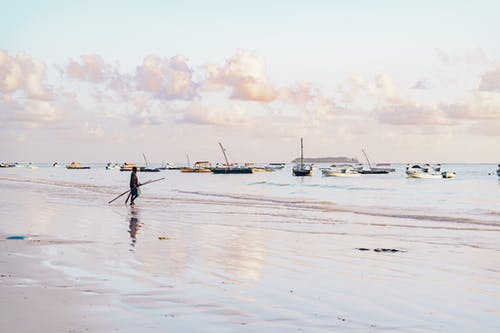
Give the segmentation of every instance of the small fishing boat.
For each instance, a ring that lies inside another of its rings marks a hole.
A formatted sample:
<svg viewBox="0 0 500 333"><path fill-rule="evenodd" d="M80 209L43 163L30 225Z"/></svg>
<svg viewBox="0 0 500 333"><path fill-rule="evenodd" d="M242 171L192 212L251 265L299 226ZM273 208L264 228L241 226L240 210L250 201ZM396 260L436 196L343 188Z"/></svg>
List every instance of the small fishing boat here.
<svg viewBox="0 0 500 333"><path fill-rule="evenodd" d="M163 160L161 168L160 166L159 169L162 170L180 170L181 168L181 167L171 163L165 163Z"/></svg>
<svg viewBox="0 0 500 333"><path fill-rule="evenodd" d="M362 151L367 161L369 168L368 170L362 168L358 170L357 171L362 174L387 174L390 172L388 168L374 167L373 168L368 157L363 148ZM393 169L392 169L393 171L395 170Z"/></svg>
<svg viewBox="0 0 500 333"><path fill-rule="evenodd" d="M78 162L71 162L71 164L67 165L66 168L69 169L75 170L78 169L88 169L92 168L90 166L86 166L82 165Z"/></svg>
<svg viewBox="0 0 500 333"><path fill-rule="evenodd" d="M144 161L145 159L146 167L141 169L140 168L140 172L158 172L161 170L158 168L150 168L146 157L144 153L143 152Z"/></svg>
<svg viewBox="0 0 500 333"><path fill-rule="evenodd" d="M285 163L268 163L270 164L264 167L267 169L277 170L281 170L287 167Z"/></svg>
<svg viewBox="0 0 500 333"><path fill-rule="evenodd" d="M353 166L348 164L343 164L345 165L333 165L328 168L325 168L321 169L322 175L328 177L356 177L361 175L361 173L356 170Z"/></svg>
<svg viewBox="0 0 500 333"><path fill-rule="evenodd" d="M4 162L0 163L0 168L11 168L16 167L16 164L15 163L11 163Z"/></svg>
<svg viewBox="0 0 500 333"><path fill-rule="evenodd" d="M180 171L184 173L208 173L212 172L211 167L211 163L208 161L197 161L192 168L188 166L189 167L184 167L180 168Z"/></svg>
<svg viewBox="0 0 500 333"><path fill-rule="evenodd" d="M442 178L454 178L456 177L456 173L454 172L446 171L441 172Z"/></svg>
<svg viewBox="0 0 500 333"><path fill-rule="evenodd" d="M38 169L39 167L32 163L29 163L26 167L26 168L31 169Z"/></svg>
<svg viewBox="0 0 500 333"><path fill-rule="evenodd" d="M219 145L225 158L226 164L225 164L221 166L217 164L215 168L211 168L212 173L217 174L250 174L254 172L253 167L241 166L234 164L229 163L227 157L225 148L224 148L220 142L219 141Z"/></svg>
<svg viewBox="0 0 500 333"><path fill-rule="evenodd" d="M313 165L309 164L304 164L303 151L303 138L301 138L301 154L299 163L293 167L292 172L293 176L312 176Z"/></svg>
<svg viewBox="0 0 500 333"><path fill-rule="evenodd" d="M106 170L110 170L119 169L120 167L117 163L113 163L109 162L110 163L107 163L105 168Z"/></svg>
<svg viewBox="0 0 500 333"><path fill-rule="evenodd" d="M376 167L372 167L372 170L380 170L390 172L395 172L396 170L394 167L393 169L390 163L378 163L374 166Z"/></svg>
<svg viewBox="0 0 500 333"><path fill-rule="evenodd" d="M416 164L410 167L409 163L406 167L406 173L409 178L422 178L427 179L450 178L456 178L456 173L449 171L443 171L440 164L434 165L427 164L419 165L421 164Z"/></svg>

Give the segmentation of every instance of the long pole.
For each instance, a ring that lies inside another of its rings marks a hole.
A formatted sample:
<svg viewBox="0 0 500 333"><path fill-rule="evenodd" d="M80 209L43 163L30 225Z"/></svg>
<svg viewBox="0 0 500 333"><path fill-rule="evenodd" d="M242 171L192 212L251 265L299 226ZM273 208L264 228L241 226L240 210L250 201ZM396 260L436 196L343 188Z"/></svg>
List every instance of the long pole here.
<svg viewBox="0 0 500 333"><path fill-rule="evenodd" d="M219 141L219 146L220 146L224 156L226 163L227 166L229 166L229 164L226 154L225 150L221 143Z"/></svg>
<svg viewBox="0 0 500 333"><path fill-rule="evenodd" d="M369 160L366 153L365 152L363 148L362 151L368 163L370 170L372 168Z"/></svg>
<svg viewBox="0 0 500 333"><path fill-rule="evenodd" d="M301 138L301 155L300 164L302 170L303 167L303 138Z"/></svg>
<svg viewBox="0 0 500 333"><path fill-rule="evenodd" d="M139 185L139 187L142 186L155 182L160 181L165 179L165 177L163 177L158 179L147 181L146 182ZM126 194L130 192L131 191L130 189L122 193L113 199L108 202L108 204L110 204L119 198Z"/></svg>

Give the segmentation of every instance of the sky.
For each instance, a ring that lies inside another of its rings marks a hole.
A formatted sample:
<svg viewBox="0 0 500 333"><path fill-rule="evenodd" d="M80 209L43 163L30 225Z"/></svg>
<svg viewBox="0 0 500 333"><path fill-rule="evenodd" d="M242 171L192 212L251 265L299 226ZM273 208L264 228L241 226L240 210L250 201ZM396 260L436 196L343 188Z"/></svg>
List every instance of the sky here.
<svg viewBox="0 0 500 333"><path fill-rule="evenodd" d="M300 155L300 138L304 137L304 156L309 157L344 156L363 158L361 148L376 162L500 162L500 156L500 2L496 1L184 1L2 1L0 5L0 161L42 162L65 161L96 162L140 162L144 153L150 161L182 162L187 159L220 162L224 159L217 142L224 144L232 162L287 162Z"/></svg>

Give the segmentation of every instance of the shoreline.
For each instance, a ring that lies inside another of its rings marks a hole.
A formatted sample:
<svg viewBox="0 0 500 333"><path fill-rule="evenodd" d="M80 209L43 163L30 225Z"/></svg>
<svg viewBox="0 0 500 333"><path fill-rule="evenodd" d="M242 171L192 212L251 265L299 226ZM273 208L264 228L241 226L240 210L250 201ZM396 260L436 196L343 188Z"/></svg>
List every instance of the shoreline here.
<svg viewBox="0 0 500 333"><path fill-rule="evenodd" d="M10 183L0 195L1 211L0 247L2 307L3 313L0 324L9 331L30 332L37 330L59 332L159 332L167 330L197 332L394 332L474 331L495 332L500 328L498 321L500 249L496 243L499 229L425 229L417 226L437 222L401 220L412 227L396 225L389 217L375 217L318 209L306 210L294 204L265 204L242 198L239 203L220 197L215 200L190 197L168 200L149 191L133 209L123 205L109 206L104 203L110 192L34 183L14 184ZM31 236L25 240L4 240L11 235Z"/></svg>

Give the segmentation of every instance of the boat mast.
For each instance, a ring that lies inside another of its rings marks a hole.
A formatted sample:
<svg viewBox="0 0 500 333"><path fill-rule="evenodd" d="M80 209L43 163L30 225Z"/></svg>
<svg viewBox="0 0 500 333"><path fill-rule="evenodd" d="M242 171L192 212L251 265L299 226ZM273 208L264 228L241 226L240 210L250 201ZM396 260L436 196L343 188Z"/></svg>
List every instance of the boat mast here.
<svg viewBox="0 0 500 333"><path fill-rule="evenodd" d="M372 169L371 165L366 153L365 152L363 148L362 151L368 163L370 169Z"/></svg>
<svg viewBox="0 0 500 333"><path fill-rule="evenodd" d="M146 164L146 168L149 168L147 160L145 155L143 152L143 156Z"/></svg>
<svg viewBox="0 0 500 333"><path fill-rule="evenodd" d="M187 157L188 168L190 168L190 163L189 156L187 153L186 157Z"/></svg>
<svg viewBox="0 0 500 333"><path fill-rule="evenodd" d="M301 138L301 151L300 166L302 170L303 167L303 138Z"/></svg>
<svg viewBox="0 0 500 333"><path fill-rule="evenodd" d="M226 163L227 166L229 166L229 164L226 154L225 150L221 143L219 141L219 145L223 153Z"/></svg>

